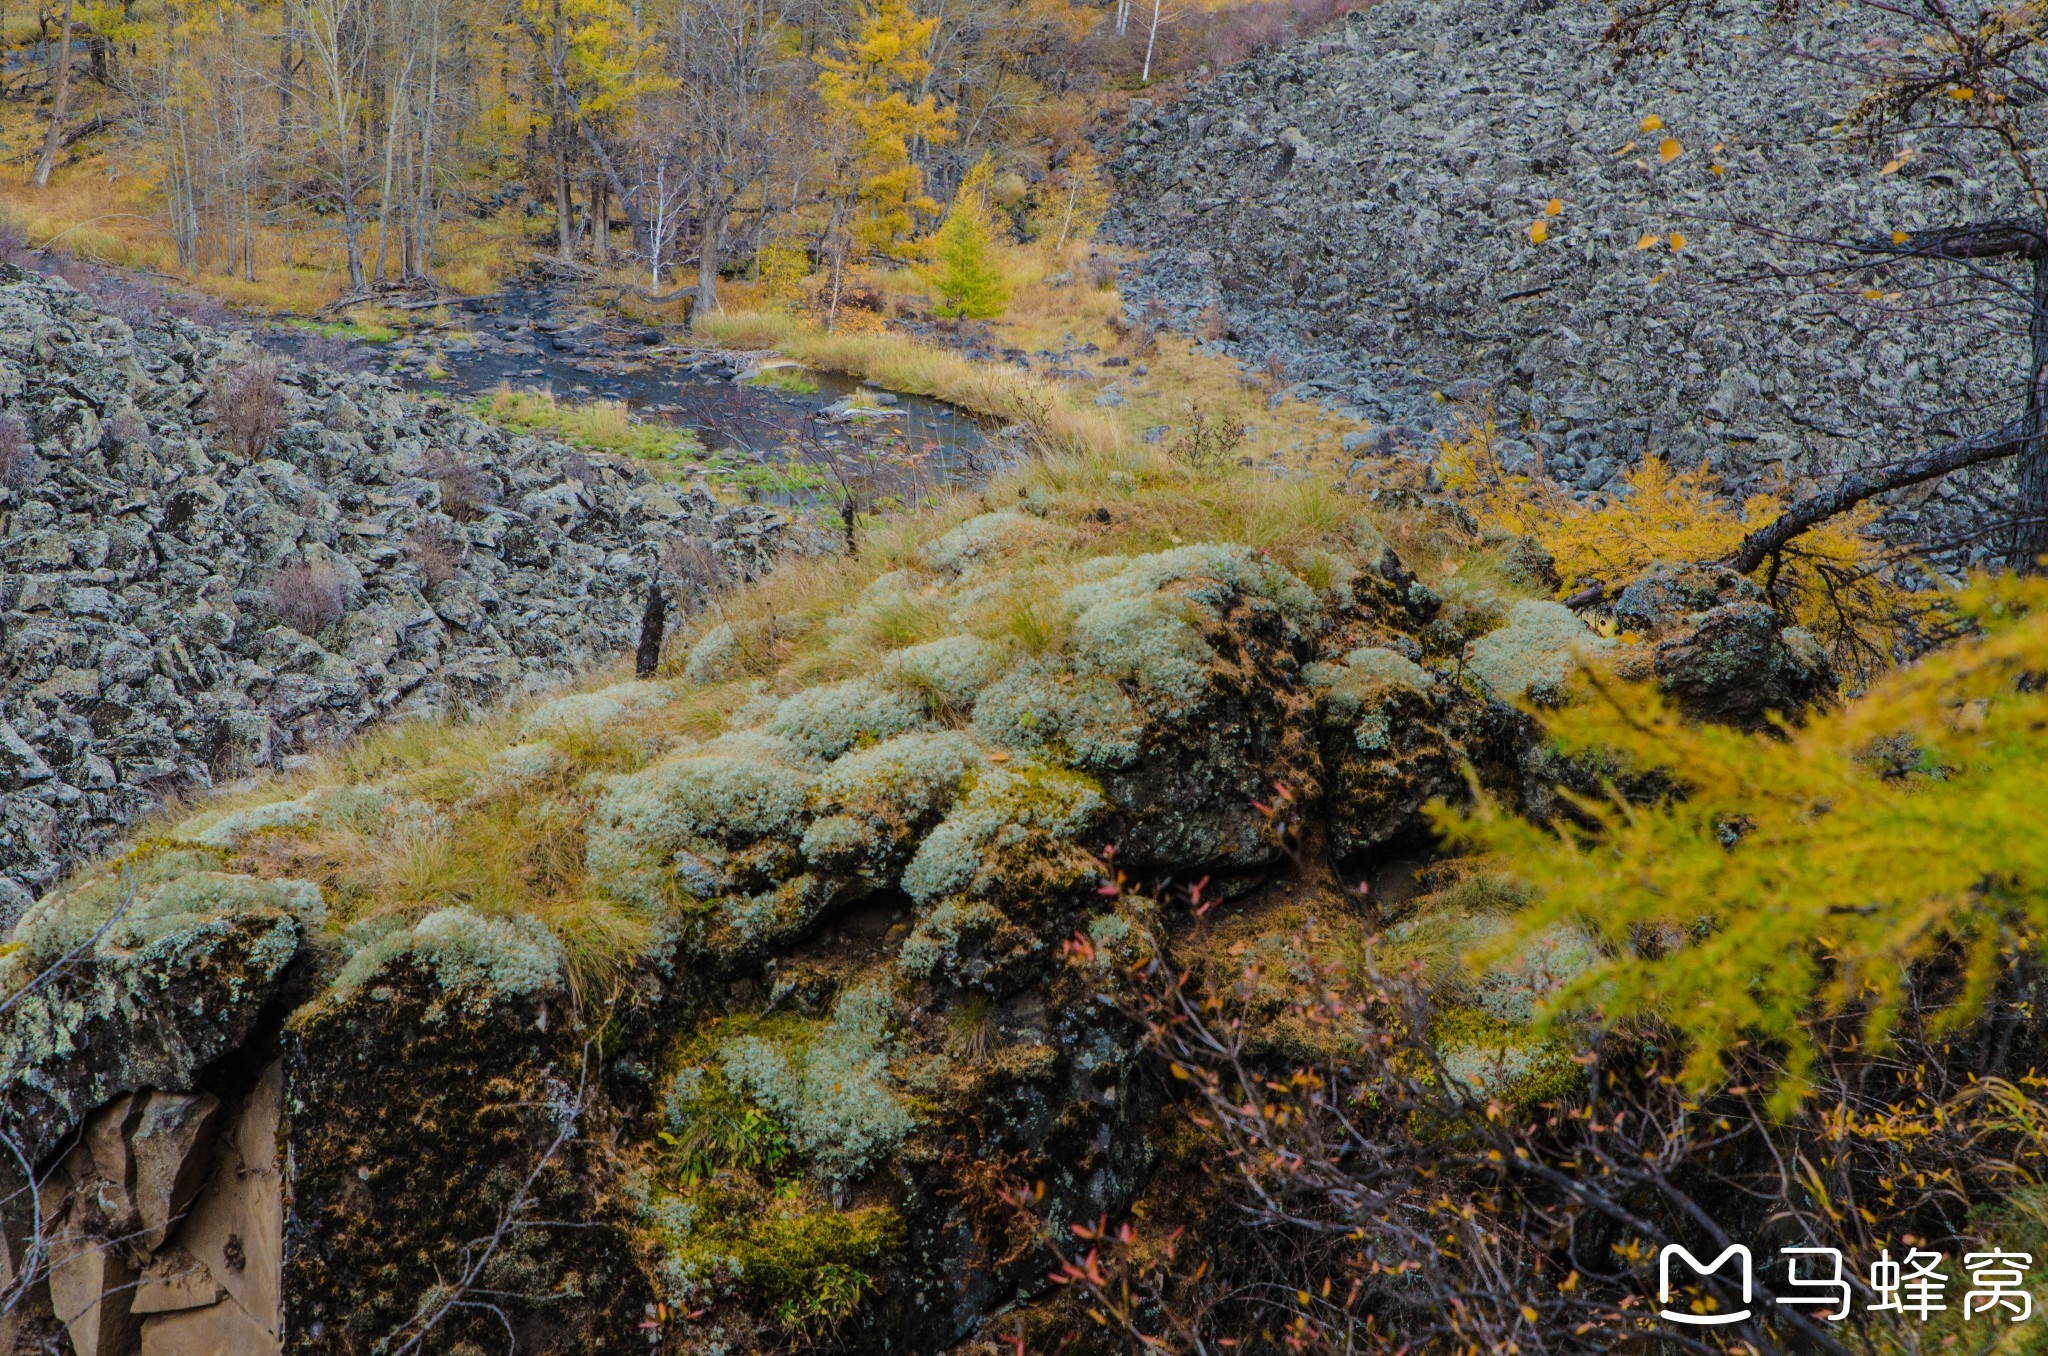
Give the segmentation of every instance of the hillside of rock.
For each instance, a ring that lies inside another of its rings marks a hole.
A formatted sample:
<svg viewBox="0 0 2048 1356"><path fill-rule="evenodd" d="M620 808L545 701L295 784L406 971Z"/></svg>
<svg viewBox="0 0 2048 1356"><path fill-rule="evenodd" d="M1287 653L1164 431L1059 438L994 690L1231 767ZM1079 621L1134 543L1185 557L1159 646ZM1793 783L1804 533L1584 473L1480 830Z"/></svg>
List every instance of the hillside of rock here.
<svg viewBox="0 0 2048 1356"><path fill-rule="evenodd" d="M483 709L557 684L632 647L655 569L742 579L758 572L786 533L781 515L656 482L637 465L506 432L446 402L403 396L389 378L276 363L271 434L249 447L234 406L263 396L265 359L245 342L177 318L136 326L93 309L66 285L4 266L0 274L0 920L12 920L72 864L95 853L168 797L201 792L338 741L374 720Z"/></svg>
<svg viewBox="0 0 2048 1356"><path fill-rule="evenodd" d="M1256 368L1272 357L1289 380L1378 426L1371 439L1417 447L1490 409L1505 435L1508 467L1595 492L1644 449L1711 464L1736 487L1878 463L2004 420L2024 367L2025 327L2002 303L2002 269L1873 262L1829 244L1999 217L2011 209L2012 173L1985 142L1927 134L1868 143L1843 138L1838 126L1898 37L1872 28L1878 7L1806 13L1791 27L1768 25L1755 7L1721 8L1697 42L1622 65L1601 38L1611 8L1572 0L1385 0L1310 41L1258 55L1161 108L1142 105L1122 137L1114 234L1149 252L1125 280L1129 308L1199 332ZM1968 531L2000 495L2000 477L1987 471L1914 493L1892 521L1924 543L1967 537L1957 558L1982 559L1986 546Z"/></svg>
<svg viewBox="0 0 2048 1356"><path fill-rule="evenodd" d="M1827 686L1810 638L1776 628L1746 581L1711 572L1648 581L1632 595L1632 641L1605 641L1545 593L1557 582L1533 542L1485 535L1451 503L1192 471L1151 455L1041 463L868 536L859 557L806 557L731 595L672 647L659 675L418 730L376 756L207 802L33 905L0 964L0 1133L37 1172L39 1192L0 1193L7 1276L28 1278L4 1324L17 1342L106 1356L498 1350L581 1356L748 1351L993 1352L1022 1326L1055 1348L1079 1319L1046 1282L1046 1244L1099 1215L1200 1220L1181 1188L1201 1151L1172 1129L1172 1088L1117 1000L1148 956L1199 967L1290 954L1303 934L1341 954L1392 921L1424 951L1498 925L1499 902L1423 872L1431 799L1466 795L1469 775L1508 804L1554 809L1553 784L1579 775L1548 753L1516 701L1555 702L1576 655L1610 654L1722 718L1756 720L1759 693L1791 706ZM1482 989L1514 1022L1475 1016L1454 1055L1477 1069L1557 1071L1521 1000L1557 978L1505 970Z"/></svg>

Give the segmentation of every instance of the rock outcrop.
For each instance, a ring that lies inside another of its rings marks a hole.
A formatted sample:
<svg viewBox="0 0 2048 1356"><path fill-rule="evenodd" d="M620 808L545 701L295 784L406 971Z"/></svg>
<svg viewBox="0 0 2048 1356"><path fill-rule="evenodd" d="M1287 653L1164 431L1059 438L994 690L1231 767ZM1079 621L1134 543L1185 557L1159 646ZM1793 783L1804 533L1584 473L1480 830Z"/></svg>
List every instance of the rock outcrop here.
<svg viewBox="0 0 2048 1356"><path fill-rule="evenodd" d="M169 796L202 791L341 739L374 720L483 709L555 684L633 646L652 575L666 552L696 551L733 579L757 573L785 533L780 515L659 483L635 464L505 432L445 402L406 397L386 378L279 363L271 385L259 354L242 342L176 318L137 327L91 309L66 284L0 268L0 768L0 918L14 919L34 897ZM238 380L275 392L275 432L250 450L222 431Z"/></svg>
<svg viewBox="0 0 2048 1356"><path fill-rule="evenodd" d="M27 1340L89 1356L339 1356L513 1349L536 1356L692 1356L805 1348L918 1356L983 1350L1020 1323L1054 1322L1042 1240L1140 1206L1169 1158L1185 1180L1197 1163L1129 1005L1149 961L1225 976L1255 956L1273 962L1259 1012L1284 1014L1286 977L1361 951L1378 928L1419 960L1500 925L1501 900L1417 886L1413 858L1432 844L1427 805L1481 785L1506 805L1551 806L1560 769L1517 704L1564 701L1575 661L1646 664L1679 690L1662 641L1714 656L1709 692L1755 676L1712 621L1752 601L1712 576L1623 594L1656 632L1607 642L1562 604L1539 550L1479 528L1446 501L1196 475L1136 463L1036 466L904 526L901 538L724 602L648 678L551 696L476 725L426 725L389 757L337 762L197 805L33 903L0 958L0 1178L0 1234L25 1295L6 1320ZM1504 1093L1579 1076L1531 1021L1536 978L1479 975L1450 1058ZM1585 962L1587 947L1561 936L1540 968L1545 992Z"/></svg>
<svg viewBox="0 0 2048 1356"><path fill-rule="evenodd" d="M1123 135L1113 234L1148 251L1124 284L1133 320L1150 306L1255 366L1275 357L1301 390L1379 426L1357 442L1433 450L1432 436L1491 413L1504 434L1507 466L1592 494L1645 449L1712 466L1737 485L1879 463L1997 422L2025 372L2025 329L1988 320L2005 285L1999 267L1880 263L1829 246L1904 230L1998 219L2020 209L2013 177L1992 146L1961 137L1920 136L1892 174L1879 171L1900 146L1849 140L1837 128L1895 37L1876 32L1876 7L1854 6L1781 25L1748 8L1702 17L1702 39L1621 65L1601 36L1612 10L1576 0L1386 0L1305 43L1261 54L1133 120ZM1992 544L1963 529L2000 501L2001 473L1985 470L1912 492L1890 519L1902 533L1979 560Z"/></svg>

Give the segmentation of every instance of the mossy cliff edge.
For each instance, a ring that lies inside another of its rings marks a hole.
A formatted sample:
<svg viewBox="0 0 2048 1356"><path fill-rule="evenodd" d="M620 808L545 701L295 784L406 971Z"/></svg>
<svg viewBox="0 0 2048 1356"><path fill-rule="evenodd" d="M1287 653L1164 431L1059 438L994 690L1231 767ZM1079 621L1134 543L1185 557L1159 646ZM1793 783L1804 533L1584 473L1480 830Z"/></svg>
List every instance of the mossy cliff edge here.
<svg viewBox="0 0 2048 1356"><path fill-rule="evenodd" d="M6 1121L44 1158L82 1126L87 1145L142 1144L102 1107L141 1088L243 1099L262 1076L281 1078L276 1307L244 1302L267 1350L495 1350L510 1332L520 1352L940 1351L998 1335L992 1320L1042 1296L1046 1266L1001 1193L1042 1181L1053 1225L1127 1209L1176 1149L1162 1128L1166 1093L1109 996L1148 945L1207 952L1280 945L1305 926L1334 946L1400 920L1392 945L1438 960L1512 904L1462 884L1422 903L1367 900L1351 887L1426 846L1425 802L1464 794L1468 774L1512 802L1541 797L1553 772L1513 702L1551 695L1573 653L1608 645L1554 602L1525 542L1488 539L1455 507L1391 489L1373 497L1125 458L1042 462L938 513L878 527L856 560L801 560L728 600L646 681L597 685L476 725L395 727L303 775L171 823L36 906L5 962L18 985L81 946L64 978L0 1015ZM1443 1019L1475 1047L1474 1067L1569 1078L1569 1060L1522 1040L1536 979L1482 980ZM170 1315L240 1300L219 1286L145 1287L150 1313L96 1313L98 1352L182 1350ZM1198 930L1185 907L1107 884L1118 870L1138 881L1208 879L1224 905ZM84 1238L92 1221L60 1200L52 1230ZM162 1271L175 1231L132 1267ZM1276 795L1300 831L1276 834ZM44 1307L45 1332L80 1323Z"/></svg>

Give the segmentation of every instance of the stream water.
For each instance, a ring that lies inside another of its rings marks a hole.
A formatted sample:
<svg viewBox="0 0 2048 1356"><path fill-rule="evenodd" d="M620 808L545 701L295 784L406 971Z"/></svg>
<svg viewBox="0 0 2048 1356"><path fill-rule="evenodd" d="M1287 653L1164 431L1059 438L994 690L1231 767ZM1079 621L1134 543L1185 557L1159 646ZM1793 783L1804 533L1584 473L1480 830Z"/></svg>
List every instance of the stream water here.
<svg viewBox="0 0 2048 1356"><path fill-rule="evenodd" d="M623 401L637 416L691 430L705 449L702 469L763 501L799 504L830 496L835 483L857 474L886 498L906 500L941 486L979 482L1002 458L990 423L943 402L914 395L883 393L839 374L783 365L766 373L766 380L742 379L766 355L737 353L676 342L683 332L631 326L545 287L451 303L448 323L421 327L388 344L350 344L357 359L387 368L417 392L481 398L500 388L549 391L564 401ZM306 331L279 328L265 336L270 345L300 357L314 352L317 344ZM855 398L869 410L854 417L843 412Z"/></svg>

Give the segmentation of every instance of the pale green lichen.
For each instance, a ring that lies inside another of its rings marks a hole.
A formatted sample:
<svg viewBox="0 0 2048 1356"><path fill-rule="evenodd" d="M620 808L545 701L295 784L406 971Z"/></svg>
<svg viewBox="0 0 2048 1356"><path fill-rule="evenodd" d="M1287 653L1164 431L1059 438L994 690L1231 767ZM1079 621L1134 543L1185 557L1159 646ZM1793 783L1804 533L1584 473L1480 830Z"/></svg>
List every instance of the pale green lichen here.
<svg viewBox="0 0 2048 1356"><path fill-rule="evenodd" d="M1002 665L1002 654L993 644L974 636L947 637L891 653L884 661L881 674L886 681L927 697L936 706L961 710L969 708L986 685L996 676Z"/></svg>
<svg viewBox="0 0 2048 1356"><path fill-rule="evenodd" d="M783 701L767 724L767 732L790 740L813 756L830 760L857 746L887 739L926 724L921 704L900 691L863 677L805 691Z"/></svg>
<svg viewBox="0 0 2048 1356"><path fill-rule="evenodd" d="M921 918L899 951L898 966L906 975L927 980L943 975L959 983L962 977L960 957L963 944L991 937L1009 921L1004 912L985 902L948 898Z"/></svg>
<svg viewBox="0 0 2048 1356"><path fill-rule="evenodd" d="M1143 598L1177 582L1212 580L1239 594L1264 598L1280 607L1296 624L1314 627L1320 614L1314 590L1296 576L1250 548L1198 543L1131 559L1115 572L1069 589L1063 600L1068 607L1079 612L1111 600ZM1197 587L1187 595L1196 600L1217 604L1228 600Z"/></svg>
<svg viewBox="0 0 2048 1356"><path fill-rule="evenodd" d="M440 822L439 813L428 803L374 786L341 786L317 789L295 799L224 811L210 811L195 815L174 827L169 836L177 841L226 850L236 848L247 838L261 831L324 828L346 828L368 833L414 833L433 830Z"/></svg>
<svg viewBox="0 0 2048 1356"><path fill-rule="evenodd" d="M529 740L557 731L594 730L605 729L630 716L657 709L670 699L666 684L651 682L633 682L613 686L596 692L568 695L543 703L527 715L521 725L521 734Z"/></svg>
<svg viewBox="0 0 2048 1356"><path fill-rule="evenodd" d="M1477 982L1477 1006L1494 1019L1525 1025L1534 1020L1540 1007L1570 982L1599 964L1599 953L1591 938L1575 929L1558 925L1525 940L1512 960L1500 962L1483 973Z"/></svg>
<svg viewBox="0 0 2048 1356"><path fill-rule="evenodd" d="M1057 534L1057 530L1035 517L1011 511L998 511L967 520L924 548L924 559L934 568L957 576L1001 556L1014 554Z"/></svg>
<svg viewBox="0 0 2048 1356"><path fill-rule="evenodd" d="M950 807L968 776L985 765L981 750L969 739L955 732L924 732L905 735L848 755L831 765L819 782L815 803L829 813L810 824L801 846L806 859L819 868L832 871L885 870L907 836Z"/></svg>
<svg viewBox="0 0 2048 1356"><path fill-rule="evenodd" d="M688 651L684 666L684 676L690 683L702 685L726 680L738 675L743 651L734 628L729 624L721 623L704 633Z"/></svg>
<svg viewBox="0 0 2048 1356"><path fill-rule="evenodd" d="M303 933L319 932L327 925L327 908L318 885L294 879L269 880L216 870L212 853L189 851L153 853L121 870L103 870L37 902L24 915L13 933L24 957L47 961L84 945L98 934L97 953L104 954L145 947L165 937L220 920L245 916L290 918Z"/></svg>
<svg viewBox="0 0 2048 1356"><path fill-rule="evenodd" d="M183 821L172 830L173 836L181 840L224 849L233 848L244 838L261 830L304 827L315 819L314 795L310 794L293 799L263 804L230 811L212 811Z"/></svg>
<svg viewBox="0 0 2048 1356"><path fill-rule="evenodd" d="M890 1070L892 1006L885 986L871 982L843 992L829 1021L815 1027L806 1024L789 1039L771 1040L750 1034L731 1039L718 1052L723 1073L735 1089L776 1116L790 1131L797 1146L820 1176L835 1181L857 1180L901 1142L915 1122L896 1094L896 1081Z"/></svg>
<svg viewBox="0 0 2048 1356"><path fill-rule="evenodd" d="M987 765L981 751L972 740L955 731L909 733L847 755L830 765L818 782L819 803L846 808L879 807L909 819L920 819L948 807L968 774Z"/></svg>
<svg viewBox="0 0 2048 1356"><path fill-rule="evenodd" d="M902 875L902 889L921 904L968 889L982 866L988 851L1007 832L1034 829L1060 840L1074 841L1107 818L1109 803L1099 784L1083 774L1026 762L1012 769L994 768L980 775L963 803L926 837Z"/></svg>
<svg viewBox="0 0 2048 1356"><path fill-rule="evenodd" d="M335 980L334 993L338 1000L353 995L397 958L409 954L432 972L439 987L475 1013L487 1012L498 1000L560 991L567 963L562 945L542 923L526 914L501 917L481 915L463 906L432 912L408 929L389 931L353 953Z"/></svg>
<svg viewBox="0 0 2048 1356"><path fill-rule="evenodd" d="M1594 634L1572 610L1554 602L1526 600L1515 603L1508 613L1508 624L1469 643L1465 666L1496 695L1508 701L1527 696L1537 700L1554 700L1573 664L1575 655L1609 649L1613 643Z"/></svg>
<svg viewBox="0 0 2048 1356"><path fill-rule="evenodd" d="M1071 647L1073 668L1078 676L1132 681L1143 700L1165 718L1181 716L1206 692L1215 652L1184 616L1188 605L1178 598L1155 594L1141 597L1110 599L1086 608L1074 620Z"/></svg>
<svg viewBox="0 0 2048 1356"><path fill-rule="evenodd" d="M1392 745L1388 706L1390 697L1403 691L1427 696L1434 686L1434 675L1392 650L1368 646L1352 652L1341 666L1320 662L1307 665L1303 671L1304 680L1323 694L1323 714L1326 721L1354 726L1354 741L1360 750L1370 753L1383 752Z"/></svg>
<svg viewBox="0 0 2048 1356"><path fill-rule="evenodd" d="M526 742L497 751L488 757L485 767L475 781L478 794L502 794L542 780L554 774L562 764L561 754L551 745L544 742Z"/></svg>
<svg viewBox="0 0 2048 1356"><path fill-rule="evenodd" d="M636 773L610 778L592 813L586 832L586 863L593 883L620 901L658 912L669 901L681 854L691 854L716 868L730 850L776 834L793 838L816 779L807 772L757 758L698 755L694 753L662 762Z"/></svg>
<svg viewBox="0 0 2048 1356"><path fill-rule="evenodd" d="M1395 650L1379 647L1364 647L1347 654L1344 663L1346 669L1359 676L1426 694L1434 688L1434 675Z"/></svg>
<svg viewBox="0 0 2048 1356"><path fill-rule="evenodd" d="M975 707L971 728L987 743L1022 752L1042 752L1069 759L1082 768L1110 770L1130 767L1141 755L1146 729L1145 719L1123 689L1114 679L1098 675L1079 679L1040 659L1017 665L985 689Z"/></svg>

